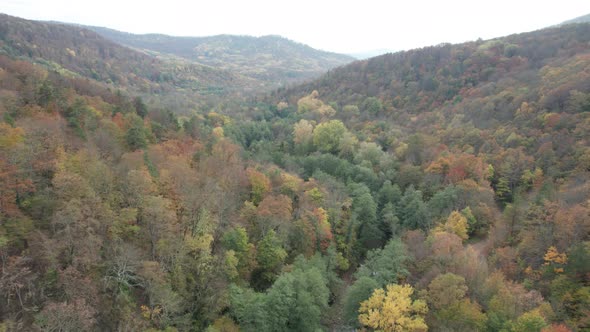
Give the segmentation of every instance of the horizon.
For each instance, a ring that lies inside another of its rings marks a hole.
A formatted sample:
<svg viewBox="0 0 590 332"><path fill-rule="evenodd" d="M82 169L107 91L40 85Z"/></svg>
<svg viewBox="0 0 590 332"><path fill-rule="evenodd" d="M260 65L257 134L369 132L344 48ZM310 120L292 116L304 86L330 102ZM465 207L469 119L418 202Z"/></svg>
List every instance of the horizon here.
<svg viewBox="0 0 590 332"><path fill-rule="evenodd" d="M221 4L191 5L179 0L172 0L170 5L163 7L161 2L149 1L136 6L137 1L130 1L122 4L107 0L100 3L81 1L72 4L65 0L59 0L64 6L35 0L8 0L4 13L30 20L47 21L102 27L133 34L159 34L178 37L203 37L219 35L233 35L259 37L268 36L278 36L325 51L352 55L380 51L400 51L447 43L459 43L482 39L491 39L513 34L532 31L556 25L568 20L590 13L590 1L566 0L560 2L558 8L530 1L514 3L503 0L487 7L469 8L469 2L459 0L442 3L423 1L419 4L403 3L397 7L372 0L366 6L351 8L349 3L332 8L329 2L316 4L306 0L291 8L277 8L266 0L258 0L244 4L226 0ZM401 12L410 14L392 18L386 14L399 7ZM304 20L307 24L290 23L305 14L311 16L311 20ZM211 15L197 15L196 19L189 15L202 7ZM316 22L326 22L327 29L317 28ZM140 15L128 15L138 8L142 8ZM281 16L283 11L293 11L293 15ZM425 5L429 6L429 11L418 11ZM375 19L363 17L371 13ZM502 24L497 24L498 17L502 17ZM384 10L375 11L371 9L385 7ZM404 30L404 35L395 33ZM227 7L236 9L228 12ZM507 12L506 7L514 8ZM371 7L371 2L378 4ZM186 10L179 10L187 6Z"/></svg>

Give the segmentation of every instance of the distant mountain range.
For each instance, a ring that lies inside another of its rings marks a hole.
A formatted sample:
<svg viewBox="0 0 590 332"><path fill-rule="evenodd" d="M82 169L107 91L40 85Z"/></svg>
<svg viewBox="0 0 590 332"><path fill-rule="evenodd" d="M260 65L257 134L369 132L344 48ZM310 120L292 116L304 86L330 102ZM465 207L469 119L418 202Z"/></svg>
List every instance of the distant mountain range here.
<svg viewBox="0 0 590 332"><path fill-rule="evenodd" d="M282 86L299 83L315 78L335 67L354 61L350 56L316 50L308 46L277 36L258 37L223 35L208 37L176 37L156 34L136 35L105 28L91 27L55 22L43 22L27 20L0 13L0 53L40 64L50 69L71 75L78 75L120 88L133 90L143 94L158 94L173 91L189 96L205 96L244 95L268 91Z"/></svg>
<svg viewBox="0 0 590 332"><path fill-rule="evenodd" d="M37 63L66 75L77 75L115 86L123 89L128 88L140 93L156 94L173 91L186 91L202 95L225 94L235 91L242 91L248 88L255 89L259 84L254 80L233 72L195 63L182 59L159 59L143 52L134 50L107 39L90 30L75 26L62 24L32 21L0 14L0 53Z"/></svg>
<svg viewBox="0 0 590 332"><path fill-rule="evenodd" d="M258 37L230 35L221 35L205 37L180 37L157 34L150 34L138 35L101 27L83 26L106 38L116 42L145 52L159 57L176 56L205 65L220 69L228 70L259 81L270 87L278 87L286 84L299 82L317 77L328 70L354 61L353 57L345 55L317 50L310 47L276 35Z"/></svg>

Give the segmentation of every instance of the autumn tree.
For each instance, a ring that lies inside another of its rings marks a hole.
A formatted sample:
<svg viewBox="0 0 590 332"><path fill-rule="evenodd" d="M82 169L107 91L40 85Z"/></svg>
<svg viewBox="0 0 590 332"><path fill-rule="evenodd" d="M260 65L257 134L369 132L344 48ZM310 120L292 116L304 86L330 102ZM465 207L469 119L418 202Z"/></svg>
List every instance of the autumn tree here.
<svg viewBox="0 0 590 332"><path fill-rule="evenodd" d="M293 134L294 137L293 140L295 144L295 150L302 154L309 152L312 147L313 133L313 124L309 121L303 119L294 125Z"/></svg>
<svg viewBox="0 0 590 332"><path fill-rule="evenodd" d="M447 273L438 276L428 285L428 302L431 309L431 314L434 318L431 326L436 330L443 330L480 331L484 326L486 319L485 315L481 311L481 307L466 297L468 288L465 283L465 279L452 273Z"/></svg>
<svg viewBox="0 0 590 332"><path fill-rule="evenodd" d="M359 311L359 320L362 325L378 330L385 331L427 331L428 328L424 320L424 315L428 312L428 308L426 304L423 300L412 300L411 296L415 290L410 285L404 285L388 284L385 289L379 289L375 290L369 299L361 303Z"/></svg>
<svg viewBox="0 0 590 332"><path fill-rule="evenodd" d="M246 170L248 178L250 182L251 190L251 200L256 206L261 202L265 195L271 188L271 183L267 176L260 172L252 168L249 168Z"/></svg>

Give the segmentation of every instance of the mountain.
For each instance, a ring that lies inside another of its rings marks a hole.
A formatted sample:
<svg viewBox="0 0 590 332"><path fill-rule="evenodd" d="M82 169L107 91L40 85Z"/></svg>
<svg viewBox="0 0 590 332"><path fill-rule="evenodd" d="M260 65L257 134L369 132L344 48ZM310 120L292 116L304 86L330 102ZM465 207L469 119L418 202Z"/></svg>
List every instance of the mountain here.
<svg viewBox="0 0 590 332"><path fill-rule="evenodd" d="M586 14L588 15L584 15L561 23L560 25L572 24L577 23L585 23L590 22L590 14Z"/></svg>
<svg viewBox="0 0 590 332"><path fill-rule="evenodd" d="M388 53L393 53L396 51L389 49L378 49L374 50L365 51L361 52L351 53L349 55L359 60L363 60L381 55Z"/></svg>
<svg viewBox="0 0 590 332"><path fill-rule="evenodd" d="M151 55L121 45L109 40L90 30L70 25L31 21L0 14L0 53L33 61L60 72L78 75L112 85L118 88L129 88L142 93L160 94L183 91L204 96L213 95L225 95L254 89L259 86L251 79L229 71L198 64L181 59L159 59Z"/></svg>
<svg viewBox="0 0 590 332"><path fill-rule="evenodd" d="M216 102L178 116L188 106L180 102L162 107L161 98L205 98L186 87L173 71L168 80L152 81L144 73L190 62L170 55L154 57L110 42L89 30L1 18L0 95L0 331L351 331L355 330L452 331L587 331L590 320L590 24L575 24L484 41L442 45L384 55L333 69L315 81L247 99L221 92ZM142 83L155 92L142 93Z"/></svg>
<svg viewBox="0 0 590 332"><path fill-rule="evenodd" d="M169 54L193 61L216 68L227 70L261 81L272 88L306 80L317 77L330 69L352 62L354 58L344 55L317 50L305 45L274 35L258 37L229 35L221 35L205 37L178 37L159 34L152 34L138 35L100 27L85 27L96 32L106 38L128 46L154 54L164 55Z"/></svg>
<svg viewBox="0 0 590 332"><path fill-rule="evenodd" d="M336 102L341 106L352 104L361 107L366 98L379 98L387 115L420 114L438 109L450 109L470 97L470 92L485 88L496 87L491 90L482 89L487 94L493 94L506 89L527 89L527 94L518 96L517 102L535 99L541 109L548 109L564 103L570 90L584 91L590 86L582 69L576 73L577 68L586 64L590 38L590 24L579 24L515 35L484 41L476 41L455 45L447 44L383 55L334 69L317 80L288 89L282 89L272 94L277 101L284 99L292 104L315 89L322 98L329 102ZM553 80L546 76L549 70L555 68L561 75L570 77L569 81ZM466 116L497 116L498 113L481 112L475 109L465 109ZM511 98L512 109L501 108L503 112L514 112L518 107Z"/></svg>

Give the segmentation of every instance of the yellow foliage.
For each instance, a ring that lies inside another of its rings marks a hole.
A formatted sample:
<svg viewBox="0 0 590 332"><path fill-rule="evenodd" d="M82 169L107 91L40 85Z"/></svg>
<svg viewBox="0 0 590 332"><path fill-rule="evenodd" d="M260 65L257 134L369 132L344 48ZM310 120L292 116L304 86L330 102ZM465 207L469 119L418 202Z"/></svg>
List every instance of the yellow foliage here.
<svg viewBox="0 0 590 332"><path fill-rule="evenodd" d="M0 123L0 149L6 149L11 148L17 144L23 141L24 131L21 127L13 128L9 125L5 123Z"/></svg>
<svg viewBox="0 0 590 332"><path fill-rule="evenodd" d="M162 312L162 308L158 306L152 309L145 305L141 305L140 308L142 317L143 317L147 320L152 320L157 318Z"/></svg>
<svg viewBox="0 0 590 332"><path fill-rule="evenodd" d="M185 238L185 243L188 249L192 252L210 252L211 245L213 241L213 236L209 234L204 234L206 235L193 237L188 234Z"/></svg>
<svg viewBox="0 0 590 332"><path fill-rule="evenodd" d="M407 285L394 285L386 285L386 290L380 289L375 290L369 299L361 303L359 311L359 321L365 326L378 330L387 332L416 331L427 331L428 328L424 320L424 316L428 310L426 303L421 300L412 301L411 296L415 290L411 286Z"/></svg>
<svg viewBox="0 0 590 332"><path fill-rule="evenodd" d="M457 211L453 211L449 216L444 226L444 230L450 233L456 234L458 236L465 241L468 237L468 225L467 220L462 214Z"/></svg>
<svg viewBox="0 0 590 332"><path fill-rule="evenodd" d="M552 246L548 248L547 252L544 256L544 259L546 263L566 264L567 262L567 255L564 253L559 253L555 247L553 246Z"/></svg>
<svg viewBox="0 0 590 332"><path fill-rule="evenodd" d="M317 98L319 95L317 91L313 91L310 95L303 97L297 101L298 109L298 113L306 113L312 111L320 115L325 117L329 117L333 116L336 112L331 106L324 104L324 102Z"/></svg>
<svg viewBox="0 0 590 332"><path fill-rule="evenodd" d="M207 331L218 332L238 332L240 331L239 326L238 326L234 323L232 319L226 316L223 316L214 321L213 325L211 325Z"/></svg>
<svg viewBox="0 0 590 332"><path fill-rule="evenodd" d="M281 192L284 194L295 194L298 190L299 187L302 182L302 180L296 176L288 173L283 172L282 174L281 172L281 182L282 180Z"/></svg>
<svg viewBox="0 0 590 332"><path fill-rule="evenodd" d="M212 130L213 137L214 135L217 138L223 138L224 136L224 131L222 127L217 127Z"/></svg>

